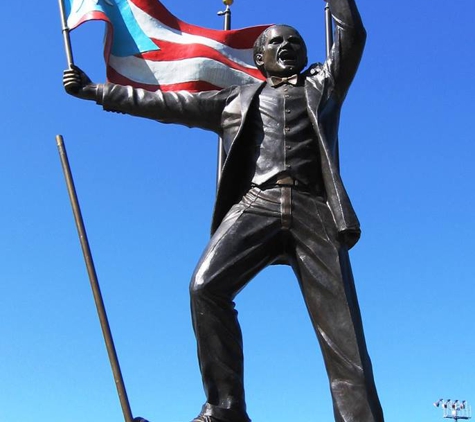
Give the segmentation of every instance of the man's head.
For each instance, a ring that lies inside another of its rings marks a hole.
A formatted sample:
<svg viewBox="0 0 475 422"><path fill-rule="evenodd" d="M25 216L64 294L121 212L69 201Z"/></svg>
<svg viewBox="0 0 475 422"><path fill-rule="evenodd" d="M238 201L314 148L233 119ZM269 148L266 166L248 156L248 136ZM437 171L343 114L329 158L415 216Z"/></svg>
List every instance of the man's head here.
<svg viewBox="0 0 475 422"><path fill-rule="evenodd" d="M285 25L273 25L265 30L258 38L254 45L254 59L255 63L261 72L267 77L272 76L287 77L301 72L307 64L307 49L304 40L295 28Z"/></svg>

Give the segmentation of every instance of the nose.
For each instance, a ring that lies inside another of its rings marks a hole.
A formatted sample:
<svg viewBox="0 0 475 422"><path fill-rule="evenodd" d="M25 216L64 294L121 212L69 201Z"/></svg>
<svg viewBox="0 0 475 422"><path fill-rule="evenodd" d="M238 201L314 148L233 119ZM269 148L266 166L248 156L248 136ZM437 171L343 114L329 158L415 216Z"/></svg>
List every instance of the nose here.
<svg viewBox="0 0 475 422"><path fill-rule="evenodd" d="M284 39L281 46L283 48L289 48L291 45L292 44L288 41L290 40Z"/></svg>

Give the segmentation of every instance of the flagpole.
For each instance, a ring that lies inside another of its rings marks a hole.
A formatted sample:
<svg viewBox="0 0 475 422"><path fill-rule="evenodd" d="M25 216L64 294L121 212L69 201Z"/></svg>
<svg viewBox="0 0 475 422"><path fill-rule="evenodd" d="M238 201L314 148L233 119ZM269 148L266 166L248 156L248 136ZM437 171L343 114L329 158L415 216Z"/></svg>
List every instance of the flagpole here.
<svg viewBox="0 0 475 422"><path fill-rule="evenodd" d="M330 55L333 44L333 26L332 17L328 2L329 1L325 0L325 7L324 11L325 17L325 35L326 49L326 53L327 59Z"/></svg>
<svg viewBox="0 0 475 422"><path fill-rule="evenodd" d="M223 0L223 2L226 6L226 10L218 12L219 17L220 16L224 16L224 30L230 30L231 28L231 11L230 6L233 4L234 0Z"/></svg>
<svg viewBox="0 0 475 422"><path fill-rule="evenodd" d="M65 49L68 66L69 70L73 67L74 63L73 55L71 45L70 34L70 30L67 25L67 20L63 0L59 0L59 5L62 27L62 31Z"/></svg>
<svg viewBox="0 0 475 422"><path fill-rule="evenodd" d="M217 176L217 188L219 187L222 171L224 164L225 160L225 156L226 156L223 143L223 139L220 137L218 141ZM223 30L227 31L231 29L231 10L230 6L233 4L234 0L223 0L223 2L226 6L226 9L223 11L219 11L218 14L220 16L224 16L224 25Z"/></svg>
<svg viewBox="0 0 475 422"><path fill-rule="evenodd" d="M57 135L56 139L61 162L71 203L81 245L92 290L109 358L125 422L144 421L140 418L133 419L117 355L112 336L98 280L87 236L77 195L63 138L61 135Z"/></svg>

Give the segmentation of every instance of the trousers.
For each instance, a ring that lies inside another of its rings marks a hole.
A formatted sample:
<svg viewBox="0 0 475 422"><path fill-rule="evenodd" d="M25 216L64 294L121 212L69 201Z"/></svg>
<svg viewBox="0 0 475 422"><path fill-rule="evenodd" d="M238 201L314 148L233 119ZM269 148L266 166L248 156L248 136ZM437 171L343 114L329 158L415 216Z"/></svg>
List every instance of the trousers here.
<svg viewBox="0 0 475 422"><path fill-rule="evenodd" d="M335 224L330 210L322 197L287 186L276 186L268 189L252 187L237 205L232 207L210 240L194 272L190 286L190 292L193 326L197 342L199 364L207 400L200 413L225 422L248 422L243 381L243 351L242 336L234 301L235 297L257 273L267 266L277 262L290 264L297 279L321 348L330 384L334 413L336 422L383 422L383 415L374 382L371 362L367 351L362 324L347 248L339 243Z"/></svg>

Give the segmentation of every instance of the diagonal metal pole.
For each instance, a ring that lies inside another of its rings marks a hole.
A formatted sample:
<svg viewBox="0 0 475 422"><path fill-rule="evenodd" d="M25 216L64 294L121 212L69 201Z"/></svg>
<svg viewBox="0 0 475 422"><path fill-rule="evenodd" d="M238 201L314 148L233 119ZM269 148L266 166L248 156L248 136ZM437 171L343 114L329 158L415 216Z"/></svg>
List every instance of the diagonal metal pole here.
<svg viewBox="0 0 475 422"><path fill-rule="evenodd" d="M218 141L217 178L217 188L219 187L222 171L224 164L226 156L225 152L222 138L220 137ZM234 0L223 0L223 2L226 6L226 10L218 12L218 16L224 16L224 25L223 30L227 31L231 29L231 11L230 6L232 5Z"/></svg>
<svg viewBox="0 0 475 422"><path fill-rule="evenodd" d="M125 422L134 422L131 411L123 379L106 312L95 268L87 236L77 196L63 137L57 134L56 139L61 162L66 182L68 192L80 241L95 302L112 371L124 417ZM134 421L142 420L138 418Z"/></svg>

